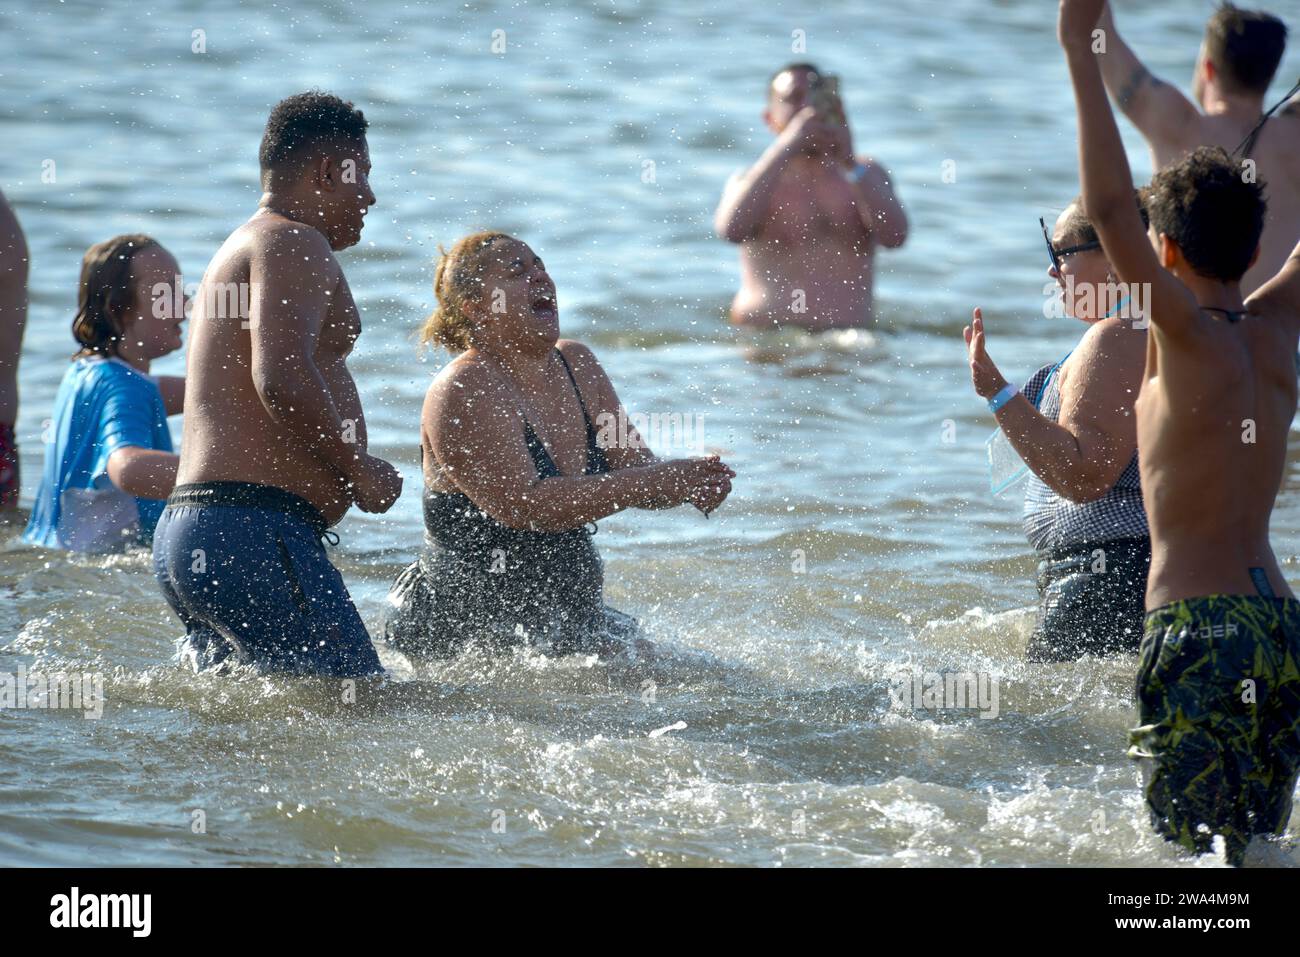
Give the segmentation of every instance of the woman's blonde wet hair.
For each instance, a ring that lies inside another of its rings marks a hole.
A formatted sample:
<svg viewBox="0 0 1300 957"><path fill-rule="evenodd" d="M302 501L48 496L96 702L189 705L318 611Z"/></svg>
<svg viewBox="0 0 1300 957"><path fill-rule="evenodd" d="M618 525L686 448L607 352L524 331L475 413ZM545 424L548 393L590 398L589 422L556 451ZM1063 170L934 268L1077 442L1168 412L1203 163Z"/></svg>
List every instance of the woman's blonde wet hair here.
<svg viewBox="0 0 1300 957"><path fill-rule="evenodd" d="M97 355L116 356L124 333L123 318L133 299L132 260L140 251L161 245L155 239L145 234L124 234L91 246L83 258L79 287L78 308L72 324L73 335L81 348L74 358Z"/></svg>
<svg viewBox="0 0 1300 957"><path fill-rule="evenodd" d="M437 307L424 323L420 336L420 345L439 344L455 354L470 349L473 324L466 307L482 301L486 291L483 277L491 261L492 248L498 241L514 239L507 234L496 231L481 231L461 238L448 251L439 245L440 256L436 266L433 286Z"/></svg>

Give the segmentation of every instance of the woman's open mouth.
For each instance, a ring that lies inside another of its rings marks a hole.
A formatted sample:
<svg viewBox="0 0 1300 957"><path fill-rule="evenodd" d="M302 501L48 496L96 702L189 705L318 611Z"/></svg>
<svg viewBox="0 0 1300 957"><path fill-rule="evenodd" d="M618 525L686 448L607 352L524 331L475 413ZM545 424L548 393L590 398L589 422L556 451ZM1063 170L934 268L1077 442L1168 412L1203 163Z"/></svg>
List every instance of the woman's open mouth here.
<svg viewBox="0 0 1300 957"><path fill-rule="evenodd" d="M537 318L547 320L554 320L557 316L555 297L554 292L546 291L535 295L531 303L533 313Z"/></svg>

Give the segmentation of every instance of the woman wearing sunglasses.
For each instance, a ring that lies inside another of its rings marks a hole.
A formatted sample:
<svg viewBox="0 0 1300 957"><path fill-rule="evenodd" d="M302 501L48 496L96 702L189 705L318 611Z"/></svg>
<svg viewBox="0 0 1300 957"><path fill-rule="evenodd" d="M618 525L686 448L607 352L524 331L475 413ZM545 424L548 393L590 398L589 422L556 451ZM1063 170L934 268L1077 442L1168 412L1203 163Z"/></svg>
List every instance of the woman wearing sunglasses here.
<svg viewBox="0 0 1300 957"><path fill-rule="evenodd" d="M1151 553L1148 527L1141 496L1133 403L1140 387L1146 352L1145 322L1141 320L1141 296L1131 297L1117 280L1078 199L1060 215L1050 236L1044 224L1050 275L1057 282L1065 314L1089 324L1086 332L1064 360L1042 367L1020 391L1008 383L988 354L982 312L976 307L971 325L964 329L974 390L987 401L1004 435L1027 466L1030 474L1025 496L1024 529L1038 556L1039 612L1026 654L1030 661L1069 661L1085 655L1136 653L1142 636L1145 588ZM1144 222L1148 219L1139 194L1138 203Z"/></svg>

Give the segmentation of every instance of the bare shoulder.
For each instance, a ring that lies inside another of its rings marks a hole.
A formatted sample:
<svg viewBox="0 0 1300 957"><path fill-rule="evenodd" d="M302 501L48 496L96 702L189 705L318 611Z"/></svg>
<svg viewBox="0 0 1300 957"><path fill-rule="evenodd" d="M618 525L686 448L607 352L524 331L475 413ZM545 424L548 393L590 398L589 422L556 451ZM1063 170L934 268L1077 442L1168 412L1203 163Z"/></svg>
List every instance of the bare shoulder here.
<svg viewBox="0 0 1300 957"><path fill-rule="evenodd" d="M1278 131L1282 133L1285 143L1282 153L1289 159L1293 172L1300 169L1300 95L1293 98L1278 114L1282 122L1275 124Z"/></svg>
<svg viewBox="0 0 1300 957"><path fill-rule="evenodd" d="M557 342L556 346L569 365L575 378L582 387L584 392L588 392L592 389L603 389L608 385L610 380L595 354L588 346L576 340L562 339Z"/></svg>
<svg viewBox="0 0 1300 957"><path fill-rule="evenodd" d="M729 191L737 187L744 179L748 173L751 167L741 167L733 170L726 180L724 187L724 191Z"/></svg>
<svg viewBox="0 0 1300 957"><path fill-rule="evenodd" d="M1246 306L1252 318L1258 320L1253 325L1254 336L1253 341L1261 354L1276 354L1279 350L1286 356L1297 347L1297 337L1300 333L1300 289L1294 289L1290 291L1294 298L1289 302L1281 296L1271 297L1252 297ZM1300 280L1299 274L1295 279Z"/></svg>
<svg viewBox="0 0 1300 957"><path fill-rule="evenodd" d="M488 446L497 447L514 437L522 444L523 435L519 424L523 414L500 372L483 360L471 354L459 355L434 378L427 392L422 412L421 433L424 441L444 463L478 455Z"/></svg>
<svg viewBox="0 0 1300 957"><path fill-rule="evenodd" d="M1092 349L1113 352L1132 348L1145 355L1146 343L1145 327L1140 327L1130 318L1115 317L1097 321L1091 325L1083 340L1083 344L1090 344Z"/></svg>
<svg viewBox="0 0 1300 957"><path fill-rule="evenodd" d="M480 410L484 405L493 407L514 406L502 377L490 364L471 354L465 353L456 357L436 375L427 392L425 406L426 414L441 415L456 415L472 410Z"/></svg>
<svg viewBox="0 0 1300 957"><path fill-rule="evenodd" d="M891 179L889 169L882 161L875 157L865 154L855 156L856 165L863 170L864 174L885 183L890 183Z"/></svg>
<svg viewBox="0 0 1300 957"><path fill-rule="evenodd" d="M579 364L585 368L593 366L599 369L599 363L593 351L586 345L578 340L566 339L561 339L556 342L556 347L575 370L575 373Z"/></svg>
<svg viewBox="0 0 1300 957"><path fill-rule="evenodd" d="M602 380L606 378L605 371L593 351L586 345L576 340L562 339L557 342L556 346L580 381Z"/></svg>
<svg viewBox="0 0 1300 957"><path fill-rule="evenodd" d="M1267 370L1290 388L1294 387L1298 369L1297 349L1300 345L1300 310L1275 308L1260 309L1253 301L1248 307L1252 321L1241 325L1249 325L1244 337L1247 350L1250 355L1249 364L1261 372Z"/></svg>
<svg viewBox="0 0 1300 957"><path fill-rule="evenodd" d="M15 250L20 258L25 260L27 253L27 246L23 231L16 215L4 194L0 191L0 240L3 240L5 248Z"/></svg>
<svg viewBox="0 0 1300 957"><path fill-rule="evenodd" d="M1283 135L1288 143L1293 143L1300 135L1300 94L1286 103L1265 125L1264 130L1269 133L1279 133Z"/></svg>
<svg viewBox="0 0 1300 957"><path fill-rule="evenodd" d="M1112 319L1103 319L1093 323L1085 338L1094 338L1103 348L1136 348L1143 352L1147 346L1147 326L1138 324L1138 321L1122 316L1113 316Z"/></svg>
<svg viewBox="0 0 1300 957"><path fill-rule="evenodd" d="M252 260L260 262L273 262L279 265L299 264L306 273L319 275L323 269L331 275L338 271L337 260L324 235L316 230L279 216L267 216L253 218L240 229L244 232L242 243Z"/></svg>
<svg viewBox="0 0 1300 957"><path fill-rule="evenodd" d="M1078 378L1098 378L1105 381L1112 381L1125 373L1139 374L1145 362L1147 343L1147 332L1142 328L1136 327L1131 320L1116 317L1093 323L1080 341L1074 352L1070 365L1078 370Z"/></svg>

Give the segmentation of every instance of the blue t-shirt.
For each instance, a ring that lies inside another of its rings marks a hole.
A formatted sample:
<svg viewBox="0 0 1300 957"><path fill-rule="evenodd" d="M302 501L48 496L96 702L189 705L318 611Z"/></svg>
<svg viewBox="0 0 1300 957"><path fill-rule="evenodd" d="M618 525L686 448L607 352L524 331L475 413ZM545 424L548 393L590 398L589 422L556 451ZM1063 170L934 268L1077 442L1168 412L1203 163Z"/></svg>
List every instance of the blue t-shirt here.
<svg viewBox="0 0 1300 957"><path fill-rule="evenodd" d="M108 459L117 449L130 446L172 452L173 448L161 392L155 380L119 359L94 357L75 359L61 382L48 430L44 469L31 516L23 537L30 544L87 552L109 551L136 542L148 543L166 502L134 497L113 485L107 474Z"/></svg>

